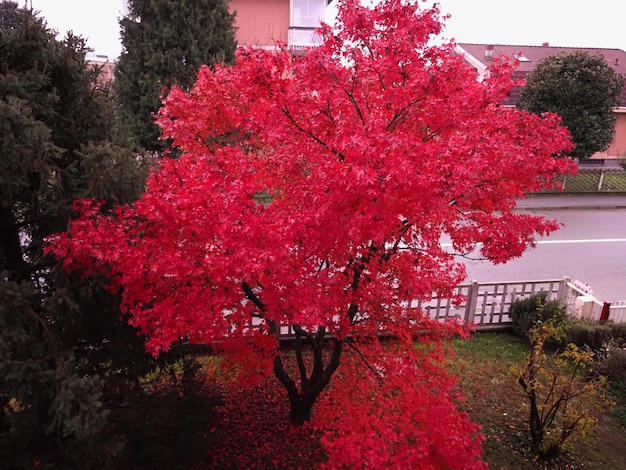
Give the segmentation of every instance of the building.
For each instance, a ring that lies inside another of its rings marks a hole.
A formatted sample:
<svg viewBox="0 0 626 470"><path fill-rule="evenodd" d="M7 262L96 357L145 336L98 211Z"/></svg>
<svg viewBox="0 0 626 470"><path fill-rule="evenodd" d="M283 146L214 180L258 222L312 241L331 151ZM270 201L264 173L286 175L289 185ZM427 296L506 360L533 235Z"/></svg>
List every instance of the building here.
<svg viewBox="0 0 626 470"><path fill-rule="evenodd" d="M289 49L297 53L305 50L320 43L321 39L317 31L322 21L326 18L328 6L333 0L230 0L230 10L236 13L235 23L236 31L236 38L239 45L247 45L271 50L276 47L277 42L286 44Z"/></svg>
<svg viewBox="0 0 626 470"><path fill-rule="evenodd" d="M330 6L334 0L231 0L229 4L230 11L236 13L235 23L237 44L241 46L251 46L269 50L275 49L278 43L286 44L288 48L297 54L303 53L306 49L320 44L321 40L318 30L322 21L333 14ZM115 66L115 61L105 56L88 57L88 64L102 66L102 78L107 81L112 79ZM123 14L128 15L127 1L123 1Z"/></svg>
<svg viewBox="0 0 626 470"><path fill-rule="evenodd" d="M519 65L513 75L517 78L524 78L533 71L538 62L547 57L564 52L583 51L592 54L601 54L607 62L626 82L626 52L619 49L587 48L555 47L545 43L540 46L519 45L476 44L459 43L456 45L458 54L463 56L467 63L476 69L480 79L484 78L492 61L501 57L517 58ZM606 152L596 154L591 158L623 158L626 154L626 85L622 92L620 104L614 111L616 115L615 134L613 141ZM519 97L520 87L513 91L504 105L515 106Z"/></svg>
<svg viewBox="0 0 626 470"><path fill-rule="evenodd" d="M116 63L116 60L112 59L105 55L88 54L86 57L86 61L89 67L96 68L96 67L100 69L99 80L103 83L107 83L113 80Z"/></svg>

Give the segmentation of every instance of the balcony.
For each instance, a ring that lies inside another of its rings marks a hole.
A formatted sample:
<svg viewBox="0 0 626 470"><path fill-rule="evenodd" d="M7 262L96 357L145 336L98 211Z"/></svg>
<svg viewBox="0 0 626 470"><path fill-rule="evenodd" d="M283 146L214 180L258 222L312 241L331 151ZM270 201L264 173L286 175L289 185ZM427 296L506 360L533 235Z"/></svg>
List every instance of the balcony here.
<svg viewBox="0 0 626 470"><path fill-rule="evenodd" d="M322 37L318 30L320 28L306 27L292 27L289 28L288 35L288 48L296 53L300 52L304 53L308 48L320 45L322 41Z"/></svg>

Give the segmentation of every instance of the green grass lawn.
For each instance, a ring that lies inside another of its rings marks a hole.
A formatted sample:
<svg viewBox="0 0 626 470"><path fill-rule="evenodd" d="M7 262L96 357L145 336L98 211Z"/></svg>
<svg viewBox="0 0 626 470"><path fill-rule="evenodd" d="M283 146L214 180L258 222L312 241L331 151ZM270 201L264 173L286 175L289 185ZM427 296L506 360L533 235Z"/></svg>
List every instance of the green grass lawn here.
<svg viewBox="0 0 626 470"><path fill-rule="evenodd" d="M626 431L612 411L608 410L599 416L599 429L589 442L577 443L570 446L557 462L549 464L536 460L530 451L530 439L527 421L526 399L521 389L512 376L510 367L523 361L529 349L523 341L507 333L475 333L472 340L456 340L454 346L457 355L450 363L450 368L459 378L458 386L468 400L460 406L475 420L482 425L485 438L483 445L483 457L492 469L539 469L544 468L616 470L626 468ZM615 396L617 411L626 403L626 394L620 393Z"/></svg>

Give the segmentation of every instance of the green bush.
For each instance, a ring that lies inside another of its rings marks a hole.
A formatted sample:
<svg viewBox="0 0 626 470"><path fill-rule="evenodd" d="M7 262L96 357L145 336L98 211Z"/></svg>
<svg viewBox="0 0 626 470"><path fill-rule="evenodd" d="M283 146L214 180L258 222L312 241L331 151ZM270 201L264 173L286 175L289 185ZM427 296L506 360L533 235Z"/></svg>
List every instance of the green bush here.
<svg viewBox="0 0 626 470"><path fill-rule="evenodd" d="M604 349L613 338L613 332L611 328L608 324L601 324L596 322L592 322L580 320L574 320L567 323L566 334L567 343L573 343L582 348L588 348L594 352L598 352Z"/></svg>
<svg viewBox="0 0 626 470"><path fill-rule="evenodd" d="M611 348L606 356L602 361L598 367L598 373L606 377L612 383L626 383L626 350L615 348Z"/></svg>
<svg viewBox="0 0 626 470"><path fill-rule="evenodd" d="M509 311L509 315L512 321L514 333L522 338L527 338L532 327L539 321L544 322L550 320L554 320L558 323L564 322L566 317L566 310L562 303L558 300L546 301L547 293L543 291L524 298L518 299L511 303Z"/></svg>
<svg viewBox="0 0 626 470"><path fill-rule="evenodd" d="M603 355L606 349L609 345L614 348L623 348L626 344L626 323L615 323L611 322L601 323L593 321L577 320L572 320L567 322L566 333L566 343L573 343L580 347L586 347L597 353L601 351Z"/></svg>
<svg viewBox="0 0 626 470"><path fill-rule="evenodd" d="M614 323L609 321L605 324L612 330L612 339L617 347L622 347L626 346L626 323Z"/></svg>

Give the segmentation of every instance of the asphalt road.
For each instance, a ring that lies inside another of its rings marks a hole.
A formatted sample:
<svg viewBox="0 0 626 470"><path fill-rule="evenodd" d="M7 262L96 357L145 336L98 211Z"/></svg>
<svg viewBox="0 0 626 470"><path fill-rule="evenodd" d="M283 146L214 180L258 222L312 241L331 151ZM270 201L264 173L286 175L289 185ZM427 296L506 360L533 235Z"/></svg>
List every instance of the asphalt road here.
<svg viewBox="0 0 626 470"><path fill-rule="evenodd" d="M479 282L492 282L559 279L566 276L587 284L592 288L593 294L598 300L611 302L626 300L626 204L619 204L620 200L607 199L596 204L586 198L583 205L580 201L561 199L551 205L545 199L541 204L536 201L526 201L518 206L520 210L554 219L564 224L563 228L540 240L536 247L527 251L521 258L515 259L504 265L494 265L486 261L466 261L468 280L475 280ZM622 202L626 203L626 198L621 198ZM574 203L578 202L578 209Z"/></svg>

